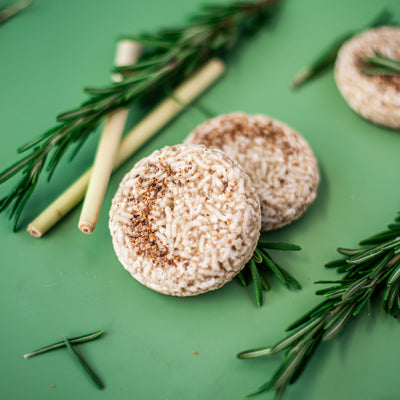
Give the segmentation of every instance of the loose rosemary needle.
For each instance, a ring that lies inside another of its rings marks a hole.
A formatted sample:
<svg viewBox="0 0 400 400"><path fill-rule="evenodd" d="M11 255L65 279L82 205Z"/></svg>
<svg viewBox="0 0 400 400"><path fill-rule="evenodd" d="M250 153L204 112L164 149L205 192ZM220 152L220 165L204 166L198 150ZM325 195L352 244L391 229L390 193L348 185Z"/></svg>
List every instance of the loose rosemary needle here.
<svg viewBox="0 0 400 400"><path fill-rule="evenodd" d="M69 340L64 336L62 336L64 342L67 348L73 356L80 364L87 373L92 380L99 389L103 389L104 388L104 384L83 358L71 344Z"/></svg>
<svg viewBox="0 0 400 400"><path fill-rule="evenodd" d="M298 72L291 82L291 86L293 89L298 88L310 80L321 74L334 65L338 52L343 43L345 42L357 33L357 30L343 34L332 42L310 65ZM384 10L366 27L372 28L384 25L395 24L392 20L392 15L388 10Z"/></svg>
<svg viewBox="0 0 400 400"><path fill-rule="evenodd" d="M139 99L159 99L165 91L173 88L214 55L223 53L231 48L245 32L254 31L273 11L273 6L281 0L259 0L251 2L236 2L226 5L214 5L204 6L198 14L193 16L183 28L165 29L155 34L132 35L130 38L144 45L144 54L134 65L116 68L116 71L126 75L123 81L103 88L86 88L85 91L90 98L77 108L57 116L58 124L37 138L18 149L18 153L28 153L21 159L0 174L0 185L20 173L22 177L12 191L0 200L0 213L10 208L10 218L14 218L14 230L16 230L19 218L28 200L37 186L41 173L46 169L49 181L62 157L73 144L77 145L71 155L71 159L75 156L90 135L104 118L119 107L126 106Z"/></svg>
<svg viewBox="0 0 400 400"><path fill-rule="evenodd" d="M47 346L42 347L32 352L24 354L24 358L30 358L34 356L42 354L59 348L65 347L66 345L64 340L57 342ZM70 344L75 344L84 343L99 338L104 332L104 330L100 330L91 333L69 339Z"/></svg>
<svg viewBox="0 0 400 400"><path fill-rule="evenodd" d="M341 331L347 322L351 321L365 309L369 312L369 303L378 294L383 292L382 305L385 312L397 317L400 312L400 213L398 213L394 223L389 225L388 229L360 242L360 247L355 249L338 248L338 252L345 257L325 264L327 268L334 268L343 275L339 280L320 281L315 283L332 285L315 293L325 298L324 300L289 326L286 330L290 333L274 345L240 352L237 357L243 359L254 358L278 353L284 351L285 357L273 376L257 390L248 396L254 395L267 391L276 391L276 399L283 398L286 388L298 379L320 344L329 341Z"/></svg>
<svg viewBox="0 0 400 400"><path fill-rule="evenodd" d="M274 250L297 251L302 249L298 246L293 244L287 243L270 242L260 239L252 257L245 267L238 276L238 279L243 286L247 286L250 280L253 282L257 304L260 308L264 301L264 291L270 290L270 286L266 276L272 272L288 289L301 289L301 285L291 274L276 263L269 254L268 250Z"/></svg>

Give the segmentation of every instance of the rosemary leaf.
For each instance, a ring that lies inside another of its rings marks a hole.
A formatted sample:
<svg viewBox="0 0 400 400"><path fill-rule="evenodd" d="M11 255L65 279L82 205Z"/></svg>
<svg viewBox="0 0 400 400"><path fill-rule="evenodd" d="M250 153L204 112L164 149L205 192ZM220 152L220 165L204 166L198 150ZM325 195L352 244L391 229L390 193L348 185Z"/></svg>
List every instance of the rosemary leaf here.
<svg viewBox="0 0 400 400"><path fill-rule="evenodd" d="M36 156L35 154L31 154L30 156L17 162L5 170L4 170L0 176L0 184L1 184L17 173L25 168Z"/></svg>
<svg viewBox="0 0 400 400"><path fill-rule="evenodd" d="M297 329L310 320L312 324L312 321L316 318L324 311L331 308L333 306L332 305L329 299L326 300L318 304L313 308L309 311L296 320L290 325L287 327L285 331L288 332L292 331Z"/></svg>
<svg viewBox="0 0 400 400"><path fill-rule="evenodd" d="M388 227L390 230L399 231L400 231L400 223L392 223L394 224L389 224Z"/></svg>
<svg viewBox="0 0 400 400"><path fill-rule="evenodd" d="M339 247L341 248L337 248L337 252L338 252L343 255L348 255L350 256L358 254L365 251L365 249L351 249L343 248Z"/></svg>
<svg viewBox="0 0 400 400"><path fill-rule="evenodd" d="M344 326L347 321L352 315L353 311L357 304L353 304L345 310L336 320L335 318L335 323L330 326L326 329L322 339L324 342L328 341L338 334L339 332Z"/></svg>
<svg viewBox="0 0 400 400"><path fill-rule="evenodd" d="M243 286L246 287L248 284L246 280L242 271L237 275L238 279Z"/></svg>
<svg viewBox="0 0 400 400"><path fill-rule="evenodd" d="M286 358L282 365L282 369L277 371L271 380L269 384L273 383L270 388L279 392L283 388L285 388L296 370L297 364L301 364L303 358L312 342L310 341L305 345L297 352L292 354L291 358ZM284 394L282 392L281 396Z"/></svg>
<svg viewBox="0 0 400 400"><path fill-rule="evenodd" d="M87 363L82 357L74 348L71 344L69 340L64 336L62 337L66 346L75 359L76 359L87 373L92 380L99 389L103 389L104 385L100 379Z"/></svg>
<svg viewBox="0 0 400 400"><path fill-rule="evenodd" d="M45 346L40 348L32 352L25 354L24 353L24 358L30 358L34 356L38 355L57 349L61 348L66 346L65 341L63 340L47 346ZM94 340L100 337L104 332L104 330L101 330L90 333L72 338L68 339L71 344L77 344L84 343L88 341Z"/></svg>
<svg viewBox="0 0 400 400"><path fill-rule="evenodd" d="M324 289L318 290L315 293L316 295L323 296L329 295L331 293L335 293L339 290L345 292L345 289L343 289L343 286L339 285L341 286L337 286L329 287Z"/></svg>
<svg viewBox="0 0 400 400"><path fill-rule="evenodd" d="M384 253L386 250L391 249L400 245L400 237L396 237L395 239L391 240L380 245L367 250L357 255L353 256L349 259L348 258L348 263L354 264L363 262L372 258L375 258Z"/></svg>
<svg viewBox="0 0 400 400"><path fill-rule="evenodd" d="M312 356L316 350L322 339L322 333L318 334L311 341L309 346L308 347L306 352L301 361L296 368L289 381L288 384L292 385L291 384L295 383L302 373ZM283 390L282 397L286 389L286 385L282 387L282 392Z"/></svg>
<svg viewBox="0 0 400 400"><path fill-rule="evenodd" d="M262 348L249 350L238 353L236 357L240 359L255 358L260 357L271 354L271 348L269 347L265 347L267 348Z"/></svg>
<svg viewBox="0 0 400 400"><path fill-rule="evenodd" d="M285 277L282 273L280 269L268 255L266 252L262 252L261 255L264 262L265 267L270 269L284 285L288 286Z"/></svg>
<svg viewBox="0 0 400 400"><path fill-rule="evenodd" d="M348 265L346 261L342 259L337 259L339 260L336 260L329 262L324 265L326 269L327 268L335 268Z"/></svg>
<svg viewBox="0 0 400 400"><path fill-rule="evenodd" d="M362 300L360 301L353 312L353 315L354 317L358 315L367 304L370 300L370 296L372 295L373 291L371 290L368 294L368 291Z"/></svg>
<svg viewBox="0 0 400 400"><path fill-rule="evenodd" d="M246 395L246 398L249 398L257 395L262 393L267 390L268 390L269 386L269 382L267 382L259 387L259 388L252 392Z"/></svg>
<svg viewBox="0 0 400 400"><path fill-rule="evenodd" d="M317 318L310 323L305 324L301 327L300 327L294 332L290 334L285 338L272 347L271 352L272 353L270 354L279 352L287 348L294 343L306 333L316 326L321 323L321 318Z"/></svg>
<svg viewBox="0 0 400 400"><path fill-rule="evenodd" d="M360 242L359 245L363 246L366 245L373 245L393 239L397 236L399 235L399 233L395 231L390 230L386 230L368 238Z"/></svg>
<svg viewBox="0 0 400 400"><path fill-rule="evenodd" d="M266 249L282 250L297 251L301 250L301 247L297 245L289 243L269 242L270 241L259 240L258 245L263 248Z"/></svg>
<svg viewBox="0 0 400 400"><path fill-rule="evenodd" d="M260 251L256 248L253 254L252 259L253 259L255 263L259 264L262 263L263 260L261 255Z"/></svg>
<svg viewBox="0 0 400 400"><path fill-rule="evenodd" d="M291 288L299 290L302 288L300 283L287 271L281 267L278 266L279 269L283 276L284 276L287 283Z"/></svg>
<svg viewBox="0 0 400 400"><path fill-rule="evenodd" d="M255 295L258 307L262 305L264 298L263 290L267 291L270 290L270 286L265 276L266 275L271 272L288 288L297 289L301 289L300 283L287 271L274 262L270 255L265 250L266 248L276 250L291 251L295 250L296 251L302 249L298 246L293 244L287 243L270 242L260 239L250 261L246 265L242 272L238 275L238 279L243 286L247 286L246 276L250 275L254 285Z"/></svg>
<svg viewBox="0 0 400 400"><path fill-rule="evenodd" d="M369 278L372 279L380 275L380 274L385 267L386 269L389 262L392 258L393 256L393 252L390 252L375 266L372 269L371 267L371 271L369 274Z"/></svg>
<svg viewBox="0 0 400 400"><path fill-rule="evenodd" d="M254 284L255 291L257 303L259 307L263 304L263 287L261 283L259 273L257 269L255 261L252 258L249 263L249 266Z"/></svg>
<svg viewBox="0 0 400 400"><path fill-rule="evenodd" d="M121 35L116 39L119 40L129 40L140 43L144 46L146 46L154 48L162 48L169 49L174 44L171 41L154 38L150 36L142 35L138 35L132 34L130 35Z"/></svg>
<svg viewBox="0 0 400 400"><path fill-rule="evenodd" d="M263 275L263 271L259 271L259 278L261 282L262 286L265 291L269 291L270 290L270 286L266 279Z"/></svg>
<svg viewBox="0 0 400 400"><path fill-rule="evenodd" d="M349 299L356 293L360 290L363 290L363 286L367 283L370 278L367 276L355 282L350 286L348 288L344 293L342 299L344 301L348 300Z"/></svg>
<svg viewBox="0 0 400 400"><path fill-rule="evenodd" d="M386 307L390 312L393 308L393 307L395 304L396 297L398 296L399 292L400 285L400 281L398 281L392 286L390 285L386 287L389 289L390 295L386 298L384 299L386 303Z"/></svg>
<svg viewBox="0 0 400 400"><path fill-rule="evenodd" d="M395 281L399 279L400 275L400 263L397 263L394 268L393 272L390 276L387 284L388 286L392 285Z"/></svg>

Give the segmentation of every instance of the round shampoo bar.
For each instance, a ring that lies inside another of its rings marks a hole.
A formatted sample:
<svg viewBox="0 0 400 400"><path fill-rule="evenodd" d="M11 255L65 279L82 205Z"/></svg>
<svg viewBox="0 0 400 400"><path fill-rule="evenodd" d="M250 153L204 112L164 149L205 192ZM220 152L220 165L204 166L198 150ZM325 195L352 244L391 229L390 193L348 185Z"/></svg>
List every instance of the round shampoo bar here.
<svg viewBox="0 0 400 400"><path fill-rule="evenodd" d="M396 129L400 128L400 77L384 75L379 76L366 74L361 71L363 67L361 59L375 56L375 51L386 57L392 58L400 61L400 27L381 27L365 31L355 36L344 44L339 51L335 66L335 80L339 90L350 107L363 117L375 123Z"/></svg>
<svg viewBox="0 0 400 400"><path fill-rule="evenodd" d="M154 290L165 294L179 296L190 296L216 289L233 279L250 259L258 241L261 222L259 201L250 179L239 166L220 151L197 145L177 145L159 150L138 162L130 172L124 177L112 202L109 224L115 251L124 268L141 283Z"/></svg>
<svg viewBox="0 0 400 400"><path fill-rule="evenodd" d="M250 116L243 113L233 113L211 119L198 126L188 137L184 143L203 144L209 147L221 149L231 158L237 161L251 178L260 199L263 231L272 230L283 226L300 217L315 198L319 179L318 164L310 147L301 135L284 123L263 115Z"/></svg>

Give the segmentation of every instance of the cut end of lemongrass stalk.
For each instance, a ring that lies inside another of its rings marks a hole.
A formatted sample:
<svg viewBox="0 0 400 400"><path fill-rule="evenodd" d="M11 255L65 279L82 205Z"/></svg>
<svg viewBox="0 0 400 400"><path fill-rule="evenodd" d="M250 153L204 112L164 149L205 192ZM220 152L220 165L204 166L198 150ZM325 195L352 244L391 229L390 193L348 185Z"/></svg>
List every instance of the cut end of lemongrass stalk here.
<svg viewBox="0 0 400 400"><path fill-rule="evenodd" d="M94 231L95 227L96 226L86 221L84 222L80 222L78 226L81 231L82 232L86 234L90 234Z"/></svg>
<svg viewBox="0 0 400 400"><path fill-rule="evenodd" d="M89 234L93 232L96 226L109 180L125 126L128 115L128 111L124 109L120 109L113 112L108 118L103 130L97 150L93 167L93 172L89 183L84 202L78 227L84 233ZM116 66L122 66L134 64L140 56L141 50L141 46L137 43L130 40L123 40L118 43L115 61ZM113 76L114 81L118 81L118 76ZM119 81L123 80L121 75Z"/></svg>
<svg viewBox="0 0 400 400"><path fill-rule="evenodd" d="M132 40L128 39L121 39L118 43L117 50L114 62L115 66L126 66L134 64L140 57L142 53L143 49L142 45ZM111 75L114 82L120 82L123 80L123 76L119 73L115 73Z"/></svg>
<svg viewBox="0 0 400 400"><path fill-rule="evenodd" d="M29 224L27 228L27 232L31 234L33 236L37 238L40 238L42 236L42 232L40 232L32 223L30 224Z"/></svg>
<svg viewBox="0 0 400 400"><path fill-rule="evenodd" d="M291 82L291 87L292 89L296 89L298 88L310 78L312 74L312 70L308 68L305 68L296 75Z"/></svg>
<svg viewBox="0 0 400 400"><path fill-rule="evenodd" d="M25 359L31 358L33 355L33 353L26 353L28 354L24 354L23 357Z"/></svg>
<svg viewBox="0 0 400 400"><path fill-rule="evenodd" d="M33 236L37 238L40 238L61 220L84 198L92 172L92 168L90 168L49 206L28 225L27 231Z"/></svg>
<svg viewBox="0 0 400 400"><path fill-rule="evenodd" d="M247 359L260 357L268 355L270 355L272 350L269 346L268 348L264 348L256 349L245 351L238 353L236 357L240 359Z"/></svg>

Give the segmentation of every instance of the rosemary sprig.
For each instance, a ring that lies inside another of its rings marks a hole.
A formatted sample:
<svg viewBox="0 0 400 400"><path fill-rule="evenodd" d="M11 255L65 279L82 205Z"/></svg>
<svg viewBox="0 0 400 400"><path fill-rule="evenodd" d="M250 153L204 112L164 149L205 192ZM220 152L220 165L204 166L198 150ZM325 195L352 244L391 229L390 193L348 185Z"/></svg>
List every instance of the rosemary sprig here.
<svg viewBox="0 0 400 400"><path fill-rule="evenodd" d="M264 291L270 290L270 285L266 277L271 272L289 289L301 289L300 283L288 272L276 263L269 254L267 250L276 250L297 251L302 249L298 246L293 244L287 243L270 242L260 239L257 245L257 247L252 257L238 276L238 279L243 286L247 286L251 280L254 286L256 300L259 307L264 303Z"/></svg>
<svg viewBox="0 0 400 400"><path fill-rule="evenodd" d="M332 42L311 64L296 74L296 75L291 82L291 86L293 89L298 88L310 80L316 77L334 65L338 52L342 44L360 31L351 31L343 34ZM388 10L384 10L365 28L361 30L368 28L373 28L384 25L395 24L392 19L392 15Z"/></svg>
<svg viewBox="0 0 400 400"><path fill-rule="evenodd" d="M282 398L288 385L292 384L298 379L320 344L329 341L339 333L346 323L358 315L362 310L366 309L369 315L369 304L372 298L383 291L383 310L396 318L400 312L400 213L398 213L394 224L389 225L388 229L360 242L361 247L354 249L338 248L338 252L345 257L325 264L327 268L335 268L338 272L344 274L341 279L315 282L322 284L328 284L332 286L316 291L317 295L325 297L324 300L289 326L286 331L291 332L274 345L257 349L249 350L240 353L236 356L242 359L253 358L275 354L285 350L285 356L282 362L271 379L250 395L254 395L266 391L276 391L276 399Z"/></svg>
<svg viewBox="0 0 400 400"><path fill-rule="evenodd" d="M32 352L25 354L24 353L24 358L30 358L34 356L38 355L60 348L65 347L66 345L64 340L63 340L47 346L45 346L40 348ZM100 337L104 332L104 330L101 330L94 332L80 336L68 339L71 344L75 344L84 343L88 341L94 340Z"/></svg>
<svg viewBox="0 0 400 400"><path fill-rule="evenodd" d="M58 124L37 138L18 149L19 153L29 153L0 174L0 184L21 173L22 177L12 191L0 201L0 212L11 209L10 218L14 218L14 230L16 230L22 211L38 183L41 172L46 169L49 181L63 156L71 145L77 144L70 158L75 156L88 137L105 117L119 107L128 105L141 98L152 99L174 87L214 55L230 49L243 33L255 30L272 11L271 7L281 0L259 0L251 2L236 2L226 5L216 5L204 6L200 12L191 18L183 28L173 29L166 29L152 35L147 34L134 36L134 40L145 45L143 56L132 66L117 67L116 70L126 75L122 82L113 83L103 88L86 88L85 91L89 97L80 107L61 114L57 117Z"/></svg>
<svg viewBox="0 0 400 400"><path fill-rule="evenodd" d="M12 17L17 15L19 13L26 8L30 6L35 2L33 1L28 0L26 1L22 1L16 4L9 7L1 5L0 6L0 24L4 23L6 21Z"/></svg>
<svg viewBox="0 0 400 400"><path fill-rule="evenodd" d="M363 74L377 76L400 76L400 61L382 55L378 52L374 50L375 56L373 57L365 57L360 60L360 70Z"/></svg>
<svg viewBox="0 0 400 400"><path fill-rule="evenodd" d="M61 336L67 348L70 352L72 356L76 359L87 373L92 380L99 389L103 389L104 388L104 384L83 358L71 344L71 343L65 336Z"/></svg>

